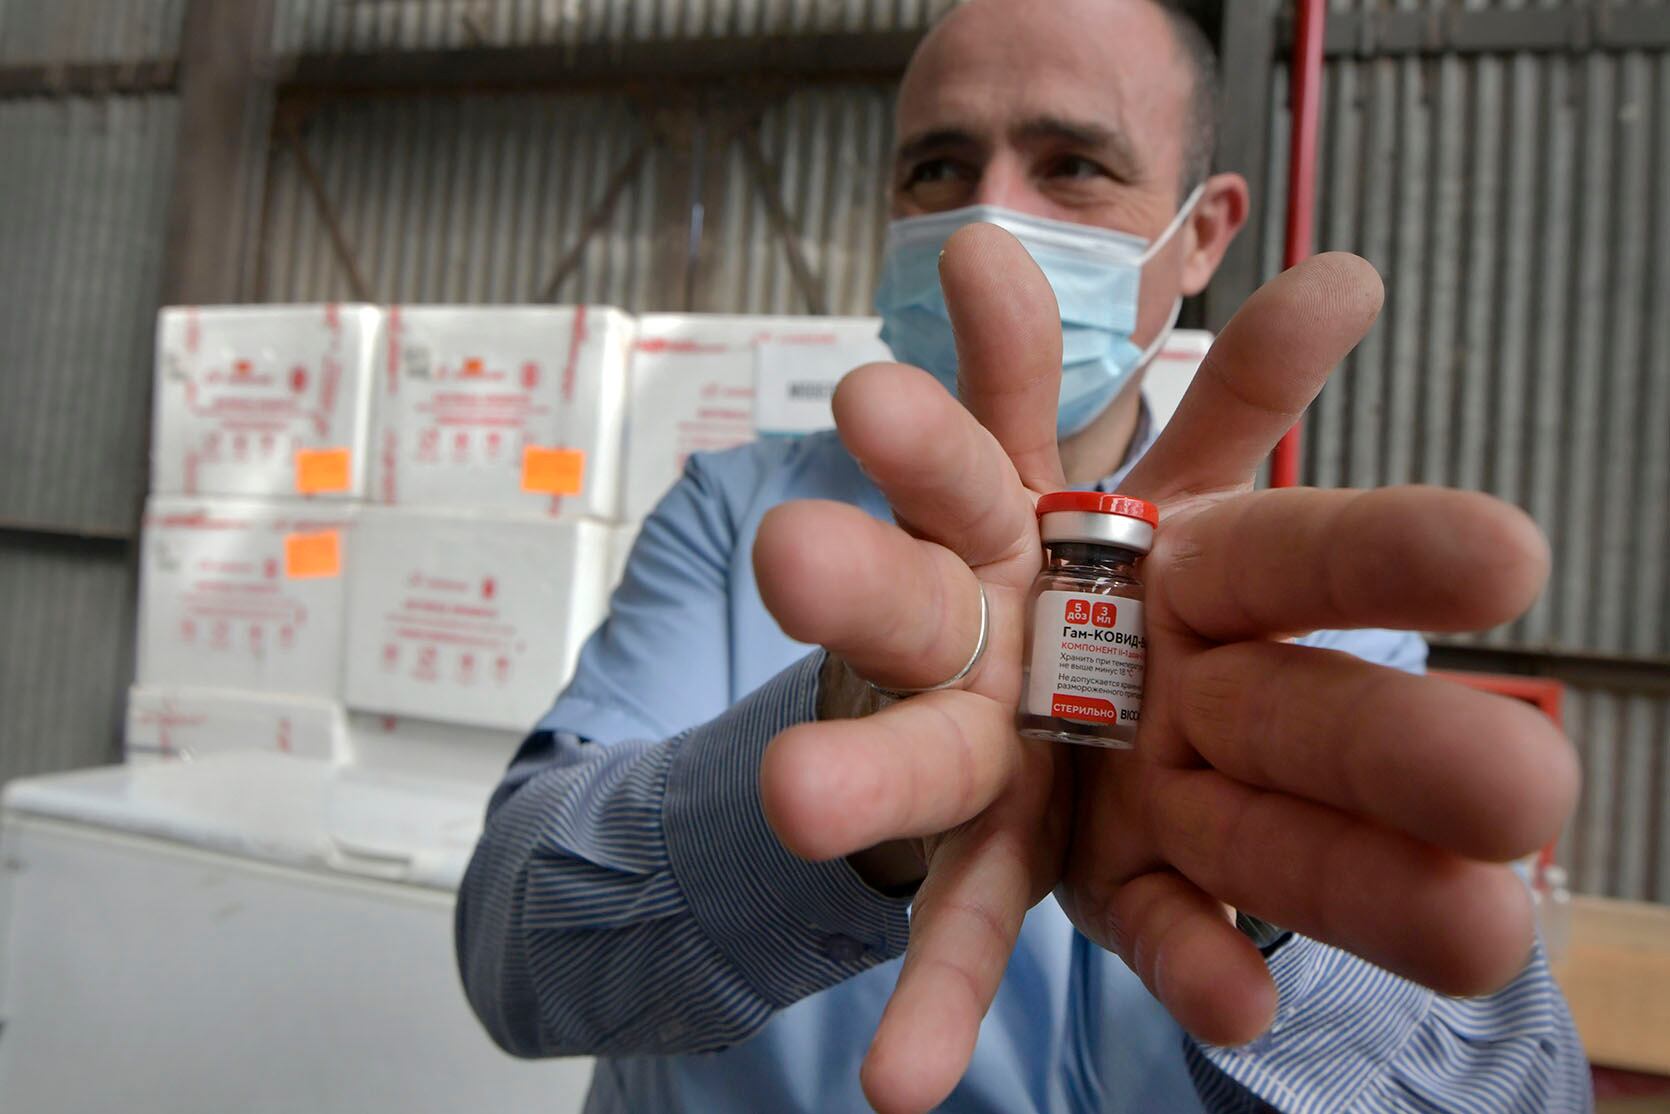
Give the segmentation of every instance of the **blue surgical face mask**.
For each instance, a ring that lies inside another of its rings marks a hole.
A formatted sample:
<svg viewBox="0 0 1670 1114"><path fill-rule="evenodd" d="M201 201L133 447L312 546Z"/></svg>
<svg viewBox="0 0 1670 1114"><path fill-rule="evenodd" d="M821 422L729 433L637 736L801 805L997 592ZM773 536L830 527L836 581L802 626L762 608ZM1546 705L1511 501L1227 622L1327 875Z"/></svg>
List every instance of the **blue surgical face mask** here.
<svg viewBox="0 0 1670 1114"><path fill-rule="evenodd" d="M951 326L939 280L938 258L948 237L964 225L980 222L995 224L1014 234L1038 264L1055 292L1062 319L1063 362L1057 424L1059 437L1076 435L1097 418L1169 338L1181 309L1181 298L1174 306L1169 324L1145 349L1134 344L1143 267L1181 227L1203 194L1203 185L1192 193L1170 225L1151 243L1135 235L1033 216L998 207L983 205L893 221L889 228L886 261L874 304L883 322L880 336L898 360L923 368L956 394L957 362Z"/></svg>

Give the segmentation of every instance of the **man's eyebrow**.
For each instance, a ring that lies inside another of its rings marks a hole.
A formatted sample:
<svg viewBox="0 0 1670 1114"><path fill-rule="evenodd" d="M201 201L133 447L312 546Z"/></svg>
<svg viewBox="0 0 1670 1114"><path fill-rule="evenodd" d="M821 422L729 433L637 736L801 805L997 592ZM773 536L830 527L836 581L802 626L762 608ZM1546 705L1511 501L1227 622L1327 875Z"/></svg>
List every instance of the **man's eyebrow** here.
<svg viewBox="0 0 1670 1114"><path fill-rule="evenodd" d="M1142 163L1126 135L1121 131L1096 122L1071 120L1052 116L1040 116L1023 121L1013 129L1012 136L1018 140L1057 140L1095 151L1111 164L1109 169L1121 178L1132 180L1138 177Z"/></svg>
<svg viewBox="0 0 1670 1114"><path fill-rule="evenodd" d="M895 151L895 161L901 163L911 161L933 152L955 147L974 147L980 144L978 137L971 131L958 127L942 127L918 134L902 142Z"/></svg>

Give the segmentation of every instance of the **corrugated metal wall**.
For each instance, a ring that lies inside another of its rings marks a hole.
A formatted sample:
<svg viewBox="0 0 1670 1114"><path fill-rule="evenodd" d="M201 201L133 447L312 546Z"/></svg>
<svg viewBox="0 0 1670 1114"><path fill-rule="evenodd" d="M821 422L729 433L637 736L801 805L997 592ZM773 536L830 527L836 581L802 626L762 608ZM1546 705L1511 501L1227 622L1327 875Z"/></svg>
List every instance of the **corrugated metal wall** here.
<svg viewBox="0 0 1670 1114"><path fill-rule="evenodd" d="M1583 803L1560 848L1578 890L1670 902L1670 685L1640 686L1643 668L1670 671L1670 55L1657 49L1343 56L1327 61L1317 245L1359 252L1381 268L1389 290L1382 322L1324 392L1306 427L1305 479L1324 485L1434 483L1488 491L1527 508L1551 536L1555 572L1542 599L1520 622L1454 643L1599 660L1570 683L1566 725L1582 756L1586 780ZM1272 160L1263 184L1266 269L1278 268L1286 174L1286 71L1279 67L1272 88ZM1607 659L1619 661L1617 683L1597 682ZM1370 11L1382 5L1335 0L1336 11ZM1398 9L1442 10L1450 5L1404 3ZM1658 1L1617 6L1670 11Z"/></svg>
<svg viewBox="0 0 1670 1114"><path fill-rule="evenodd" d="M136 600L124 545L89 546L76 540L0 531L0 711L0 784L13 777L118 760L123 703L131 667L131 648Z"/></svg>
<svg viewBox="0 0 1670 1114"><path fill-rule="evenodd" d="M656 245L665 193L660 177L669 158L625 99L605 96L533 95L341 101L320 110L305 127L304 146L373 296L385 301L537 301L608 189L609 180L647 143L648 155L556 300L605 302L636 311L669 308ZM866 314L878 269L886 216L885 177L890 158L892 89L832 85L797 93L765 110L758 126L759 143L829 312ZM808 303L792 280L783 243L773 228L761 189L728 125L715 121L706 128L721 149L709 162L718 173L702 185L703 214L692 309L717 312L805 313ZM335 251L305 173L287 143L275 149L267 221L254 296L274 301L353 296L348 271Z"/></svg>
<svg viewBox="0 0 1670 1114"><path fill-rule="evenodd" d="M1557 859L1568 866L1575 888L1585 892L1670 904L1670 745L1670 683L1650 691L1585 683L1567 687L1566 728L1583 755L1586 780L1579 808L1559 847Z"/></svg>
<svg viewBox="0 0 1670 1114"><path fill-rule="evenodd" d="M1480 639L1487 644L1670 660L1670 439L1670 147L1670 53L1336 59L1328 64L1318 244L1362 253L1388 276L1388 302L1382 322L1323 395L1307 429L1306 478L1325 485L1429 482L1492 491L1527 508L1551 534L1557 567L1549 593L1522 621ZM1285 193L1285 165L1274 159L1263 195L1273 207ZM1266 265L1279 265L1279 240L1266 243ZM1285 145L1285 122L1277 117L1277 147Z"/></svg>
<svg viewBox="0 0 1670 1114"><path fill-rule="evenodd" d="M827 313L869 315L883 251L888 207L887 181L891 163L893 89L889 87L835 86L799 92L766 111L759 127L760 145L773 177L765 186L781 198ZM713 269L700 291L696 308L715 312L804 313L810 308L792 278L786 251L772 224L762 191L738 145L728 151L719 196L707 200L712 222L703 250Z"/></svg>
<svg viewBox="0 0 1670 1114"><path fill-rule="evenodd" d="M135 61L172 57L177 51L185 0L18 0L0 0L0 63L43 62L63 63Z"/></svg>
<svg viewBox="0 0 1670 1114"><path fill-rule="evenodd" d="M152 320L159 296L165 218L176 121L173 97L27 98L0 101L0 252L8 262L0 271L0 528L0 748L0 777L111 760L118 752L120 707L133 635L132 579L125 539L134 533L145 482Z"/></svg>
<svg viewBox="0 0 1670 1114"><path fill-rule="evenodd" d="M161 94L137 96L13 96L0 103L0 397L0 781L22 774L109 761L118 756L122 699L130 669L134 606L129 548L144 488L153 315L159 299L167 205L177 126L176 99ZM61 0L0 0L0 65L135 62L171 58L177 49L184 0Z"/></svg>
<svg viewBox="0 0 1670 1114"><path fill-rule="evenodd" d="M282 54L315 51L430 49L476 45L589 44L608 42L713 38L854 31L910 30L925 27L956 0L643 0L627 4L614 0L362 0L348 5L337 0L289 0L280 4L275 25L275 46Z"/></svg>
<svg viewBox="0 0 1670 1114"><path fill-rule="evenodd" d="M614 177L648 136L622 98L601 96L523 96L346 101L333 104L309 120L302 142L375 299L391 302L511 302L537 301ZM268 223L254 296L272 301L354 297L346 268L335 253L298 158L287 144L273 153ZM659 155L652 150L601 234L590 241L572 278L557 289L556 299L637 306L655 275L652 254Z"/></svg>
<svg viewBox="0 0 1670 1114"><path fill-rule="evenodd" d="M174 97L160 96L99 98L27 98L0 100L0 247L9 262L0 269L0 428L0 524L113 536L131 532L144 491L152 315L158 303L167 197L177 121Z"/></svg>

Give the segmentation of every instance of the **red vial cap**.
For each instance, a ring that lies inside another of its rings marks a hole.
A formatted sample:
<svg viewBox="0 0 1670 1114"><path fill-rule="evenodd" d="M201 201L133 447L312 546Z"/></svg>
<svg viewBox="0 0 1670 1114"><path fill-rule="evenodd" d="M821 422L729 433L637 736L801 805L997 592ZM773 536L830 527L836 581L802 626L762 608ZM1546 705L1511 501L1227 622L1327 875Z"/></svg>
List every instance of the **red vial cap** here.
<svg viewBox="0 0 1670 1114"><path fill-rule="evenodd" d="M1158 511L1155 505L1147 501L1126 495L1078 491L1065 491L1045 495L1038 501L1036 512L1039 516L1059 512L1101 513L1138 519L1153 527L1158 526Z"/></svg>

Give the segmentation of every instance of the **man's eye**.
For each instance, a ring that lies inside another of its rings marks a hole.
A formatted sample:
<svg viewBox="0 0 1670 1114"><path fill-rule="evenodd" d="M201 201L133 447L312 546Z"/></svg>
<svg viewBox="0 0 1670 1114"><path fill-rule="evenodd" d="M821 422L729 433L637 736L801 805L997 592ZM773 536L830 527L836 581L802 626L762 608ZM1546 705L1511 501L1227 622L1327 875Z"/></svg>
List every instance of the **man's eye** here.
<svg viewBox="0 0 1670 1114"><path fill-rule="evenodd" d="M906 183L908 187L916 184L954 181L961 176L960 168L951 160L944 158L928 159L910 168Z"/></svg>
<svg viewBox="0 0 1670 1114"><path fill-rule="evenodd" d="M927 159L909 167L900 190L913 205L925 211L936 212L967 205L979 177L979 171L954 159L942 157Z"/></svg>
<svg viewBox="0 0 1670 1114"><path fill-rule="evenodd" d="M1107 172L1098 164L1086 158L1074 155L1057 159L1050 169L1050 176L1079 179L1107 176Z"/></svg>

